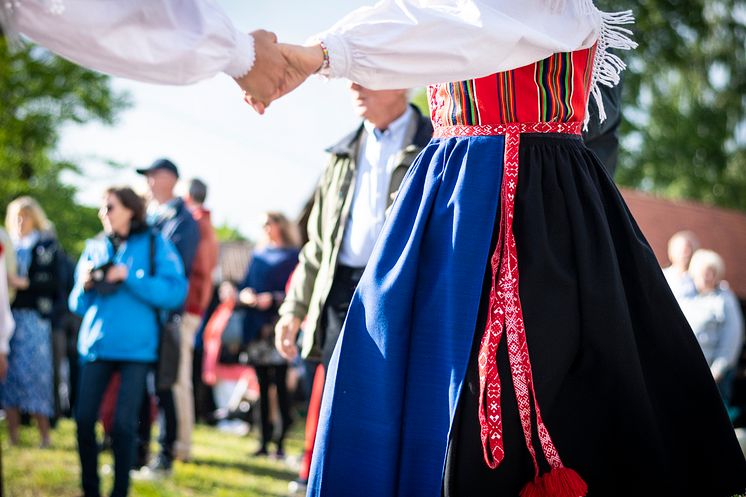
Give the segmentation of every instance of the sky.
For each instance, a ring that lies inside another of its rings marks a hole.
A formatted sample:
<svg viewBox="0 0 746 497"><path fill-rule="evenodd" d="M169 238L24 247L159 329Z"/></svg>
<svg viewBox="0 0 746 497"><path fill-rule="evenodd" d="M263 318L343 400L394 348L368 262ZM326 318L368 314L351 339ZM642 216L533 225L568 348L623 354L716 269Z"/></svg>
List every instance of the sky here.
<svg viewBox="0 0 746 497"><path fill-rule="evenodd" d="M209 185L207 205L212 211L214 224L227 223L253 239L261 233L261 215L268 210L279 210L294 218L310 195L326 163L325 148L333 144L359 124L360 119L354 114L346 80L325 81L315 76L293 93L273 103L262 117L243 102L240 88L227 76L223 74L191 86L160 86L113 78L112 87L130 94L133 106L122 113L113 127L94 123L83 126L69 126L63 130L58 155L82 165L83 176L65 175L64 180L80 187L78 201L87 205L98 205L105 187L112 185L130 185L144 192L146 182L133 169L150 165L156 158L169 157L178 167L183 180L198 176ZM219 2L239 29L249 31L261 28L276 32L281 42L302 43L310 36L326 29L341 17L357 7L374 3L366 0L327 0L320 2L277 0L272 2L223 0ZM127 166L121 169L106 167L108 159Z"/></svg>

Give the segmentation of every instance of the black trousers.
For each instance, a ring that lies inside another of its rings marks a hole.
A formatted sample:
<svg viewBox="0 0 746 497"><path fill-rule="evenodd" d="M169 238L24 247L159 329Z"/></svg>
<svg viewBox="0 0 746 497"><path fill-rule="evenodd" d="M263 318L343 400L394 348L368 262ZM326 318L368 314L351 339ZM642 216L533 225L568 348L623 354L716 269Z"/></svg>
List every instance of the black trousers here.
<svg viewBox="0 0 746 497"><path fill-rule="evenodd" d="M265 452L270 441L274 438L277 445L278 451L283 451L284 438L292 422L292 418L290 412L290 400L287 385L287 378L288 364L278 365L255 366L255 369L260 389L260 416L262 436L261 447ZM273 383L276 388L281 420L281 425L277 437L273 437L274 433L274 426L270 418L269 407L269 388Z"/></svg>
<svg viewBox="0 0 746 497"><path fill-rule="evenodd" d="M156 391L156 394L160 423L159 443L161 447L161 454L171 460L173 459L173 451L177 434L177 421L175 405L171 389ZM138 431L138 448L136 462L136 466L146 465L148 457L152 426L150 393L146 389L140 408Z"/></svg>
<svg viewBox="0 0 746 497"><path fill-rule="evenodd" d="M129 486L129 471L135 458L135 446L137 418L148 372L152 364L127 361L110 361L100 360L84 363L81 367L80 382L78 386L80 393L76 407L75 417L77 425L78 451L81 463L81 480L85 497L98 497L100 493L100 483L97 469L98 457L98 446L94 429L99 417L99 410L104 393L113 374L118 371L122 376L116 404L112 434L112 446L114 454L115 470L114 483L111 495L115 497L127 497Z"/></svg>
<svg viewBox="0 0 746 497"><path fill-rule="evenodd" d="M328 370L329 362L342 329L354 292L365 268L360 268L338 265L335 274L331 289L325 303L320 324L321 332L322 362L326 370Z"/></svg>

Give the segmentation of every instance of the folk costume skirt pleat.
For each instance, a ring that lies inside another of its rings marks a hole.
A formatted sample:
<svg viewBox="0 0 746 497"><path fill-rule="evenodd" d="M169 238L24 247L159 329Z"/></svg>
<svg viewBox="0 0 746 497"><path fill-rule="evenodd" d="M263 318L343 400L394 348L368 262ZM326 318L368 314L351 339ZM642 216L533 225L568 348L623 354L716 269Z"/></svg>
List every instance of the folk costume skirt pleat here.
<svg viewBox="0 0 746 497"><path fill-rule="evenodd" d="M537 402L561 459L588 483L589 496L728 496L746 490L746 466L718 393L698 345L668 287L651 250L604 168L576 135L521 135L519 169L513 228L517 245L520 293ZM313 459L309 495L331 497L371 496L430 497L515 496L534 474L519 421L504 342L497 350L497 363L503 385L502 402L505 458L495 471L484 464L479 428L477 353L484 326L491 277L490 258L496 242L505 139L499 136L439 138L430 143L410 170L355 294L329 369Z"/></svg>

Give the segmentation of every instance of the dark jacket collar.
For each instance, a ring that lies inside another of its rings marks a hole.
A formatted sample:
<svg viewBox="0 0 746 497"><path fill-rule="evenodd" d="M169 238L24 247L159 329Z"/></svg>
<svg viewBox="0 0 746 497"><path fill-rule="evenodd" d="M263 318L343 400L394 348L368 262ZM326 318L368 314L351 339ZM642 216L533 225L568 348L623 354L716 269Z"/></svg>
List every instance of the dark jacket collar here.
<svg viewBox="0 0 746 497"><path fill-rule="evenodd" d="M355 154L356 146L365 129L362 122L356 129L334 145L326 149L328 153L339 156L351 156ZM422 149L430 140L432 136L433 130L430 120L424 117L415 105L409 104L415 113L415 118L417 125L412 142L404 145L413 144Z"/></svg>

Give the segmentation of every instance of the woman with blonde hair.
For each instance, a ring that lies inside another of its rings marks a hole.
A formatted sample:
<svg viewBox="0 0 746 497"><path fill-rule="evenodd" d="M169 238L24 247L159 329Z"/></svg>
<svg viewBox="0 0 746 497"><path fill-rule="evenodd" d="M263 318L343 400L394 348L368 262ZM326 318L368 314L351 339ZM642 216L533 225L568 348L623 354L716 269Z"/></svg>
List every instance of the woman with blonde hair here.
<svg viewBox="0 0 746 497"><path fill-rule="evenodd" d="M25 196L16 199L7 206L6 227L14 243L17 259L17 273L9 276L9 285L18 291L12 305L12 314L17 326L10 343L7 374L2 392L2 403L6 411L10 443L14 445L18 443L20 411L34 415L40 435L42 448L50 445L49 418L53 413L53 404L51 334L51 319L55 305L62 296L64 276L62 252L54 234L52 226L40 205L35 199Z"/></svg>
<svg viewBox="0 0 746 497"><path fill-rule="evenodd" d="M288 363L276 350L273 345L274 336L273 329L278 317L278 308L284 299L286 284L297 263L299 250L297 246L293 226L282 213L269 211L265 215L263 226L264 230L264 239L254 251L245 277L240 287L237 305L245 308L243 339L244 343L251 343L249 357L256 371L260 389L261 445L254 455L267 455L269 443L272 439L275 432L269 409L269 387L273 384L276 388L281 420L281 425L274 440L277 457L284 457L284 438L292 421L290 413L290 399L287 389L287 379Z"/></svg>

